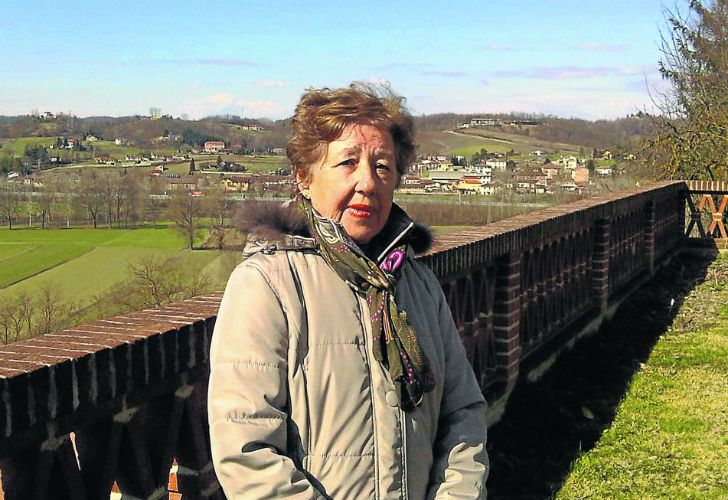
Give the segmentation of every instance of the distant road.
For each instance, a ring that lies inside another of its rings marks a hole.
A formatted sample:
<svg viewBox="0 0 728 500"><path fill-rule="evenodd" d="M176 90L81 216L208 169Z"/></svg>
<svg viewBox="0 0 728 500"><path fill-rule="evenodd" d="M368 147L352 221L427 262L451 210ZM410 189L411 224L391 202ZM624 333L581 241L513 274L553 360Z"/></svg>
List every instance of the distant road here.
<svg viewBox="0 0 728 500"><path fill-rule="evenodd" d="M471 138L480 138L507 144L518 145L516 142L508 140L496 138L495 137L478 135L461 133L462 132L457 132L453 130L448 130L445 132L455 135Z"/></svg>

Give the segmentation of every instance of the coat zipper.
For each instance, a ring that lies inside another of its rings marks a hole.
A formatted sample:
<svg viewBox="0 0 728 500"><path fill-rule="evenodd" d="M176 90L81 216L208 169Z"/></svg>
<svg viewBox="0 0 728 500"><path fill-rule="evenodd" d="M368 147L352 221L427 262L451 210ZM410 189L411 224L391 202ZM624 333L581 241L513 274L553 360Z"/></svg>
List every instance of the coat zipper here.
<svg viewBox="0 0 728 500"><path fill-rule="evenodd" d="M364 335L364 349L368 372L369 372L369 378L370 398L372 410L372 418L374 445L374 464L375 486L375 498L379 500L380 496L379 488L380 484L379 457L378 448L378 431L375 402L373 379L373 370L369 352L369 348L371 336L370 327L364 320L366 313L362 306L363 299L360 295L355 293L359 308L360 318L360 323L363 327Z"/></svg>

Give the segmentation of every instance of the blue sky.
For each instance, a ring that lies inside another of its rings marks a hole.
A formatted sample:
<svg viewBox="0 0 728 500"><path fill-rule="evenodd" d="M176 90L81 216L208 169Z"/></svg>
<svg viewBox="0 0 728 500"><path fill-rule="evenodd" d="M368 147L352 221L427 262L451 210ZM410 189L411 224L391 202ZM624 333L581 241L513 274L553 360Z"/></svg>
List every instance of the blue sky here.
<svg viewBox="0 0 728 500"><path fill-rule="evenodd" d="M658 42L664 23L662 0L512 0L328 1L242 1L169 2L127 0L123 2L10 0L0 8L0 114L26 114L32 110L72 112L80 116L146 114L153 105L166 113L197 118L221 112L275 118L289 116L304 88L343 86L354 80L387 81L406 98L414 113L453 112L536 112L593 119L618 117L642 109L651 109L648 88L661 85L656 68L659 57Z"/></svg>

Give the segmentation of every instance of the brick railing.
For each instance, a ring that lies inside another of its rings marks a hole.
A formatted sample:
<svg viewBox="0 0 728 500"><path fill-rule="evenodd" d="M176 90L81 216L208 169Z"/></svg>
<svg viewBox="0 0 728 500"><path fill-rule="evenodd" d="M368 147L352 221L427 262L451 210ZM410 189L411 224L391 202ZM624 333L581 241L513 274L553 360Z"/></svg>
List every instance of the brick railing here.
<svg viewBox="0 0 728 500"><path fill-rule="evenodd" d="M138 498L223 498L211 466L205 406L210 339L221 294L217 293L157 309L128 314L0 347L0 470L5 499L49 498L106 499L113 489ZM650 276L658 259L674 250L684 238L686 183L668 182L555 207L440 237L434 248L420 258L440 279L476 374L494 409L502 405L515 383L524 360L566 342L577 325L600 319L614 299L629 290L640 277Z"/></svg>

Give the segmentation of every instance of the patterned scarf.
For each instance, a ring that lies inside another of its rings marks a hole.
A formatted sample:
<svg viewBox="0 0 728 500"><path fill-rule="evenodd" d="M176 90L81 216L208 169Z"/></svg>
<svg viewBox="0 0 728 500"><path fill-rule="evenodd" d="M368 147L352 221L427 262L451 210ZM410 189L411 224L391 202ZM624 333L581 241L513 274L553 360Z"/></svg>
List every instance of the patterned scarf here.
<svg viewBox="0 0 728 500"><path fill-rule="evenodd" d="M373 347L374 357L386 367L400 394L401 408L405 411L411 411L419 405L424 394L434 389L434 377L417 339L416 332L408 322L406 312L399 310L394 300L394 287L400 277L406 249L404 244L392 249L379 265L369 259L348 235L340 224L317 213L306 198L301 200L301 207L308 217L312 234L319 246L320 253L324 259L341 278L366 294L366 300L370 310L371 326L374 338Z"/></svg>

